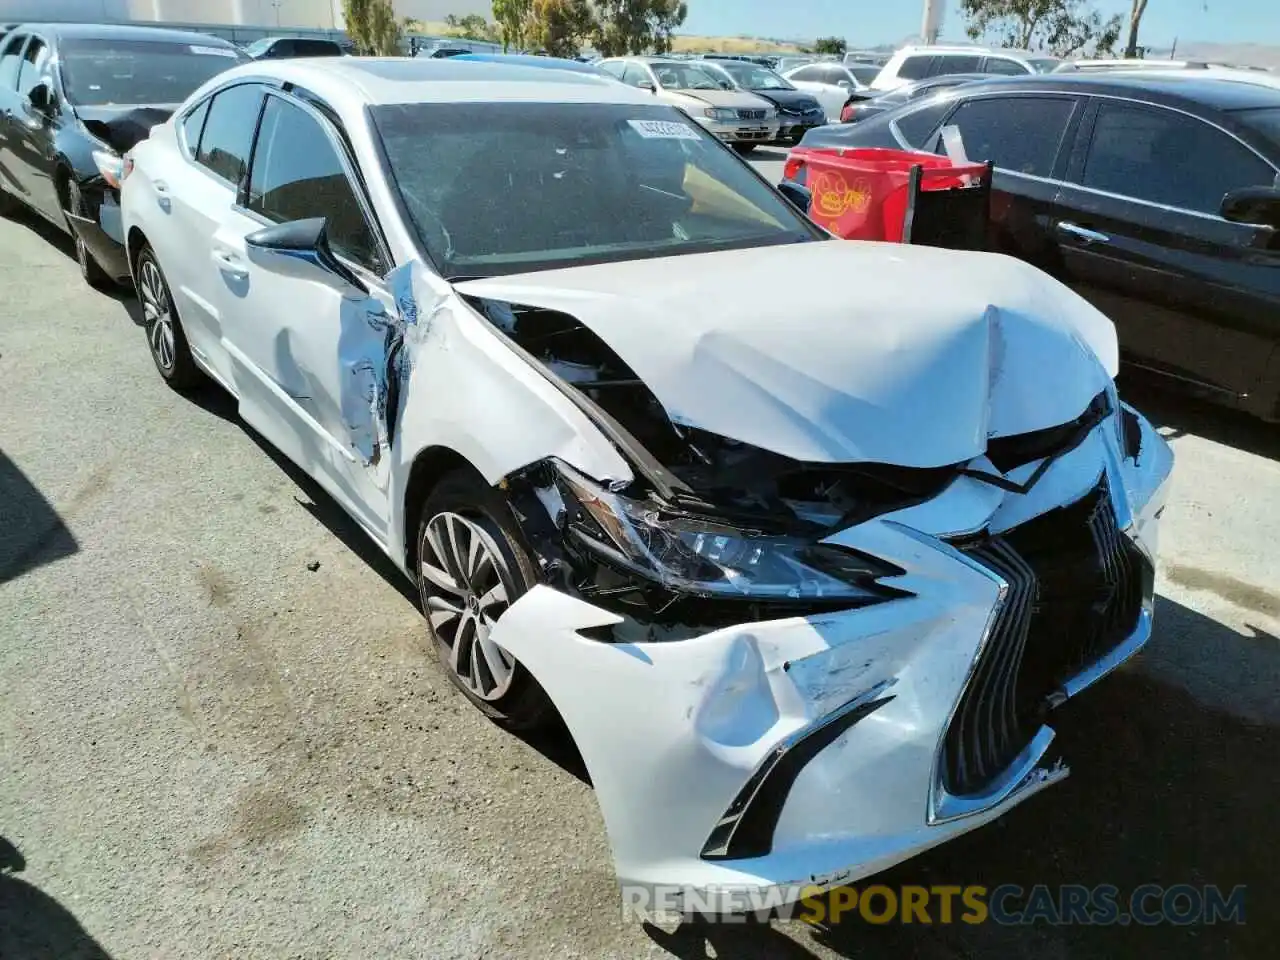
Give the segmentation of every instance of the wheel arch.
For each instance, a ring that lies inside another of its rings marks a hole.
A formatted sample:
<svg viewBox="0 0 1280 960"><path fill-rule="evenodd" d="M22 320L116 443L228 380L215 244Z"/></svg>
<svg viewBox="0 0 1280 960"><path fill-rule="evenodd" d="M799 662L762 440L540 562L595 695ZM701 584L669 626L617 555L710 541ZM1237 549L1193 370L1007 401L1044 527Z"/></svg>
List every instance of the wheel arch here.
<svg viewBox="0 0 1280 960"><path fill-rule="evenodd" d="M400 531L403 538L405 570L413 576L417 563L417 525L422 505L445 476L459 469L472 472L480 485L486 483L482 474L470 460L452 448L444 445L433 445L420 450L415 456L409 471L402 503Z"/></svg>
<svg viewBox="0 0 1280 960"><path fill-rule="evenodd" d="M131 275L134 273L137 259L143 247L147 245L148 241L142 229L135 225L131 225L128 230L125 244L127 261Z"/></svg>

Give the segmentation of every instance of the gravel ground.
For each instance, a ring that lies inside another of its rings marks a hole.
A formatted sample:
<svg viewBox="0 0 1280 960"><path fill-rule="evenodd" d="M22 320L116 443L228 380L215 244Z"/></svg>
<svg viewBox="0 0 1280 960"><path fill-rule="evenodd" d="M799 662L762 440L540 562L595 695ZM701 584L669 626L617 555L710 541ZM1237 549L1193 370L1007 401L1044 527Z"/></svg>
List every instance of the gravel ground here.
<svg viewBox="0 0 1280 960"><path fill-rule="evenodd" d="M237 421L230 401L212 391L192 403L167 390L152 368L131 302L86 289L57 233L22 219L0 222L0 257L10 277L0 331L0 562L10 573L0 592L0 868L0 958L427 957L971 957L1260 956L1278 925L1268 913L1275 851L1280 669L1280 432L1155 393L1142 399L1168 430L1180 459L1167 525L1157 633L1146 656L1091 694L1064 735L1074 776L990 828L894 870L889 883L1249 884L1249 922L1243 927L1070 929L974 927L654 927L622 922L602 822L572 746L563 735L528 744L491 726L436 672L408 586L317 489ZM775 180L779 158L764 152L760 163Z"/></svg>

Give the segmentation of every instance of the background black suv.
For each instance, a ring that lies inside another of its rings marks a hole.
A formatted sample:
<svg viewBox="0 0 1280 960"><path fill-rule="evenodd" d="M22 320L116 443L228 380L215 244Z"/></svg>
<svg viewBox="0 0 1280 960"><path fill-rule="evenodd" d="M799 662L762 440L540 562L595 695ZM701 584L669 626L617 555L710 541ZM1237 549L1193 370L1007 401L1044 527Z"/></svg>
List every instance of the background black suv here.
<svg viewBox="0 0 1280 960"><path fill-rule="evenodd" d="M1115 322L1125 361L1206 392L1211 398L1269 419L1280 419L1280 190L1280 88L1234 78L1135 74L1064 75L973 82L852 125L819 128L805 136L800 148L873 146L941 151L941 127L958 126L969 159L995 161L991 247L1034 263L1086 296ZM1235 193L1252 187L1252 198ZM1223 207L1229 193L1236 202Z"/></svg>

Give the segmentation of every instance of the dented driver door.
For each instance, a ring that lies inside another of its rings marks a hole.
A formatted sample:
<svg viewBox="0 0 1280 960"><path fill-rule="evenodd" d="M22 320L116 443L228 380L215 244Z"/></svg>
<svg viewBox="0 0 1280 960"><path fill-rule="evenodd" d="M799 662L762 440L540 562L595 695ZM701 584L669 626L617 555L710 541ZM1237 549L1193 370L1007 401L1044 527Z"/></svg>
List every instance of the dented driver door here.
<svg viewBox="0 0 1280 960"><path fill-rule="evenodd" d="M266 99L245 202L228 210L212 239L209 269L216 271L224 348L229 357L242 417L324 487L378 542L386 542L390 430L388 369L399 353L401 323L396 305L381 277L388 259L354 186L348 161L324 120L304 105L272 92ZM325 224L307 245L298 246L298 228ZM281 230L295 240L281 241Z"/></svg>

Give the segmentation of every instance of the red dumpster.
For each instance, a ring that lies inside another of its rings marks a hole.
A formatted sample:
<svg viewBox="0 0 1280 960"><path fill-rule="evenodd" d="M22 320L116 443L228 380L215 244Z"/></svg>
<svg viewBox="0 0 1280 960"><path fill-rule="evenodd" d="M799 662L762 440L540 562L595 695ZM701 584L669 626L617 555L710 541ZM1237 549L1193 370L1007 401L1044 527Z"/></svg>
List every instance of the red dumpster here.
<svg viewBox="0 0 1280 960"><path fill-rule="evenodd" d="M785 179L797 180L807 186L812 195L809 217L841 238L901 242L909 197L909 183L912 167L921 166L920 189L926 192L964 187L983 175L987 168L986 163L956 164L948 157L934 154L877 148L848 149L798 147L792 151L784 171Z"/></svg>

